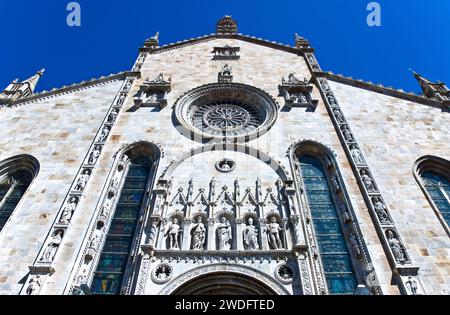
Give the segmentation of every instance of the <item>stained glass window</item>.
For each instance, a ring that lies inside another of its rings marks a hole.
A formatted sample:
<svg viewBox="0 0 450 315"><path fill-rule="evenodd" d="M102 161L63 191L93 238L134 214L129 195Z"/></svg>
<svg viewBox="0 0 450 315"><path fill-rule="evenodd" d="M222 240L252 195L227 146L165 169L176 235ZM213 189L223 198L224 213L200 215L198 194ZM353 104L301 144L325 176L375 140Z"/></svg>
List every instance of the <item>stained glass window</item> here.
<svg viewBox="0 0 450 315"><path fill-rule="evenodd" d="M25 170L21 170L8 175L0 184L0 229L1 231L19 202L26 191L33 178L31 173Z"/></svg>
<svg viewBox="0 0 450 315"><path fill-rule="evenodd" d="M328 288L331 294L353 294L357 286L357 282L354 270L349 254L348 248L344 239L339 219L337 214L336 207L332 198L327 178L322 165L319 160L311 156L300 156L301 170L312 218L314 228L318 243Z"/></svg>
<svg viewBox="0 0 450 315"><path fill-rule="evenodd" d="M150 159L146 157L142 157L132 161L130 165L118 203L112 219L94 276L91 288L91 293L99 295L115 295L119 294L122 286L123 277L126 267L140 212L144 201L146 186L152 170L152 163Z"/></svg>
<svg viewBox="0 0 450 315"><path fill-rule="evenodd" d="M442 216L447 225L450 226L450 181L445 178L434 173L429 171L428 171L421 174L425 187Z"/></svg>

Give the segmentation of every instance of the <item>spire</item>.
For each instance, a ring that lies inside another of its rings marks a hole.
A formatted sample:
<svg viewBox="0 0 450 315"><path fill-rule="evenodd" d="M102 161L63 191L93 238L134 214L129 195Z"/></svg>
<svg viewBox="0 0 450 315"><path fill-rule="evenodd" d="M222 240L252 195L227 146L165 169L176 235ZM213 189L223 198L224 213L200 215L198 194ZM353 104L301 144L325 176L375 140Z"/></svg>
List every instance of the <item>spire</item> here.
<svg viewBox="0 0 450 315"><path fill-rule="evenodd" d="M311 45L310 47L309 41L304 38L304 37L298 35L298 33L295 33L295 47L300 50L303 50L308 51L312 50Z"/></svg>
<svg viewBox="0 0 450 315"><path fill-rule="evenodd" d="M8 104L17 100L25 98L31 96L34 92L40 78L46 70L42 69L42 70L38 71L35 75L21 82L17 79L11 82L8 86L0 95L0 103L4 104Z"/></svg>
<svg viewBox="0 0 450 315"><path fill-rule="evenodd" d="M35 89L40 78L44 74L45 70L44 68L39 71L33 76L22 82L23 83L28 83L31 91L31 93L33 93Z"/></svg>
<svg viewBox="0 0 450 315"><path fill-rule="evenodd" d="M410 69L418 82L423 92L423 96L442 102L444 108L450 109L450 89L442 82L438 81L434 83L424 77L411 69Z"/></svg>

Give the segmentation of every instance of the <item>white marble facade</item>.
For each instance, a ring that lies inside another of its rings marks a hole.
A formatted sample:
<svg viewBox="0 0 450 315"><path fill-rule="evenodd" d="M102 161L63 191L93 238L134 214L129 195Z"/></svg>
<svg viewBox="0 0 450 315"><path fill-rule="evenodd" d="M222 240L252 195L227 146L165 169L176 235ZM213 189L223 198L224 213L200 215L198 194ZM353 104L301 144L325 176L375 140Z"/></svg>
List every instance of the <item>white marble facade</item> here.
<svg viewBox="0 0 450 315"><path fill-rule="evenodd" d="M328 294L316 236L313 231L307 198L295 157L297 150L317 150L330 159L330 174L336 174L338 188L336 192L347 206L350 219L340 218L360 288L374 294L410 294L411 280L415 281L418 294L448 294L450 290L450 239L413 175L414 162L427 155L450 159L448 140L450 121L448 112L420 97L363 85L321 72L307 47L294 48L239 35L228 36L221 34L159 47L157 37L148 40L141 51L133 71L21 100L0 109L0 161L22 154L33 156L39 163L39 171L0 234L0 294L73 294L81 285L90 286L116 202L107 199L111 190L119 198L129 162L124 155L140 143L154 152L154 174L147 187L148 197L142 210L120 292L124 294L170 294L182 289L193 280L206 276L210 279L230 275L241 275L276 294ZM351 130L352 136L363 155L364 162L389 213L393 231L398 234L407 257L405 264L395 261L379 231L388 231L375 220L364 196L373 196L358 184L354 162L347 153L346 138L330 115L331 104L327 89L331 90ZM221 105L228 109L214 112L199 108L199 126L191 121L190 103L208 104L225 98L235 102ZM298 100L288 101L279 88L291 73L303 83L293 82ZM222 139L221 124L230 123L236 132ZM41 259L49 245L57 248L48 262ZM212 128L201 134L201 125L208 122L219 131L211 138ZM271 231L278 228L279 242L271 238ZM223 47L220 58L214 58L215 47ZM111 212L101 214L107 202L111 202ZM251 119L256 127L246 127ZM86 255L93 260L85 265ZM179 109L185 100L187 109ZM233 48L228 58L227 46ZM194 93L207 85L206 91ZM301 93L308 95L306 104Z"/></svg>

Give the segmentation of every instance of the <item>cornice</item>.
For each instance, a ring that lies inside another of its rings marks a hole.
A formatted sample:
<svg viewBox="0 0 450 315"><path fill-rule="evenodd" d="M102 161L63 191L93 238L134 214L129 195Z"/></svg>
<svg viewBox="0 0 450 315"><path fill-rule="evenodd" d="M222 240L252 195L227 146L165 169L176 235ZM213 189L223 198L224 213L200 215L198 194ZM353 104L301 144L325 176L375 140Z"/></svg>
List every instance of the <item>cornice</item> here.
<svg viewBox="0 0 450 315"><path fill-rule="evenodd" d="M94 86L117 80L124 80L129 77L133 77L140 78L140 72L128 71L124 71L116 74L112 74L108 76L103 76L99 78L95 78L88 81L84 81L60 88L49 91L42 91L41 93L37 93L25 98L21 99L11 102L6 105L0 107L1 108L12 108L36 102L36 101L44 99L85 89Z"/></svg>
<svg viewBox="0 0 450 315"><path fill-rule="evenodd" d="M424 96L406 92L400 89L395 89L390 87L386 87L380 84L375 84L371 82L368 82L361 80L354 79L350 77L346 77L342 75L337 75L330 72L321 72L318 76L326 77L328 79L335 82L341 83L355 87L390 96L417 103L434 107L439 108L443 108L442 102L432 99L428 98Z"/></svg>

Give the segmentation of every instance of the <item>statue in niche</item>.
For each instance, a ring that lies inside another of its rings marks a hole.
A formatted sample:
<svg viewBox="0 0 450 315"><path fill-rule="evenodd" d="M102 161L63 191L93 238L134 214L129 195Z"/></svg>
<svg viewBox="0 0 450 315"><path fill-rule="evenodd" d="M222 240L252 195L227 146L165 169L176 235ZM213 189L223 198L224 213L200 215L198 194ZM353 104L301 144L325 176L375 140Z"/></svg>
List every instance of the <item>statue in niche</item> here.
<svg viewBox="0 0 450 315"><path fill-rule="evenodd" d="M206 238L206 229L203 223L202 218L201 216L197 216L197 221L191 232L192 236L192 249L195 250L203 250Z"/></svg>
<svg viewBox="0 0 450 315"><path fill-rule="evenodd" d="M357 147L358 146L353 145L351 146L350 147L350 152L352 156L355 161L356 164L364 164L364 160L362 155L360 151Z"/></svg>
<svg viewBox="0 0 450 315"><path fill-rule="evenodd" d="M98 141L101 142L105 142L109 134L110 130L109 128L105 126L102 131Z"/></svg>
<svg viewBox="0 0 450 315"><path fill-rule="evenodd" d="M390 222L389 217L387 212L387 208L384 204L380 199L379 197L373 197L372 202L373 200L373 205L376 213L381 222Z"/></svg>
<svg viewBox="0 0 450 315"><path fill-rule="evenodd" d="M336 99L335 98L332 93L327 93L327 97L328 101L330 104L331 105L337 105Z"/></svg>
<svg viewBox="0 0 450 315"><path fill-rule="evenodd" d="M108 117L108 123L114 123L118 115L118 109L114 108Z"/></svg>
<svg viewBox="0 0 450 315"><path fill-rule="evenodd" d="M360 173L361 175L362 180L365 186L369 193L370 192L376 192L376 189L372 178L368 175L366 170L362 169Z"/></svg>
<svg viewBox="0 0 450 315"><path fill-rule="evenodd" d="M76 208L77 204L77 200L75 197L71 197L66 205L63 210L60 218L59 223L64 224L68 224L72 216L72 215Z"/></svg>
<svg viewBox="0 0 450 315"><path fill-rule="evenodd" d="M326 91L328 92L331 91L331 90L327 82L326 81L322 81L322 88Z"/></svg>
<svg viewBox="0 0 450 315"><path fill-rule="evenodd" d="M168 249L180 249L179 242L178 238L182 233L180 225L177 223L179 223L177 218L173 218L172 223L170 224L168 229L165 235L167 237L168 241Z"/></svg>
<svg viewBox="0 0 450 315"><path fill-rule="evenodd" d="M218 239L218 249L221 250L230 250L231 248L232 234L231 225L227 219L225 218L227 217L222 217L221 221L217 226L216 231Z"/></svg>
<svg viewBox="0 0 450 315"><path fill-rule="evenodd" d="M259 249L258 238L258 230L253 224L253 218L248 218L248 223L243 232L244 238L244 243L246 246L248 250L257 250Z"/></svg>
<svg viewBox="0 0 450 315"><path fill-rule="evenodd" d="M45 250L40 259L42 261L48 262L52 262L58 248L61 243L63 235L63 230L56 230L53 234Z"/></svg>
<svg viewBox="0 0 450 315"><path fill-rule="evenodd" d="M149 235L149 244L153 246L154 244L157 232L157 228L159 223L159 218L154 217L152 218L151 219L151 223Z"/></svg>
<svg viewBox="0 0 450 315"><path fill-rule="evenodd" d="M125 94L121 94L117 102L117 106L118 104L119 106L123 104L125 100L126 96Z"/></svg>
<svg viewBox="0 0 450 315"><path fill-rule="evenodd" d="M152 104L157 103L158 99L158 95L155 93L150 93L152 94L147 94L146 103L148 103Z"/></svg>
<svg viewBox="0 0 450 315"><path fill-rule="evenodd" d="M417 295L418 287L416 280L411 276L409 276L407 281L405 282L406 286L412 295Z"/></svg>
<svg viewBox="0 0 450 315"><path fill-rule="evenodd" d="M332 176L331 180L336 192L338 192L342 190L337 176L335 175L336 176Z"/></svg>
<svg viewBox="0 0 450 315"><path fill-rule="evenodd" d="M111 196L109 196L106 199L101 212L101 215L106 216L108 216L109 213L115 200L115 195Z"/></svg>
<svg viewBox="0 0 450 315"><path fill-rule="evenodd" d="M128 91L130 90L132 85L132 81L128 80L125 85L123 89L124 91Z"/></svg>
<svg viewBox="0 0 450 315"><path fill-rule="evenodd" d="M344 122L344 118L340 110L339 109L335 109L333 110L334 116L335 116L337 121L339 122L337 123L342 123Z"/></svg>
<svg viewBox="0 0 450 315"><path fill-rule="evenodd" d="M280 233L285 230L278 224L277 219L274 215L270 221L266 230L266 232L268 235L269 245L274 249L283 249L283 247L280 235Z"/></svg>
<svg viewBox="0 0 450 315"><path fill-rule="evenodd" d="M344 125L341 129L345 140L348 142L353 142L354 140L353 136L348 128L348 126Z"/></svg>
<svg viewBox="0 0 450 315"><path fill-rule="evenodd" d="M88 169L84 170L82 174L77 181L77 183L74 189L74 190L79 191L83 191L86 186L90 176L90 173Z"/></svg>
<svg viewBox="0 0 450 315"><path fill-rule="evenodd" d="M400 242L394 235L394 233L390 230L388 230L387 233L388 242L394 256L396 260L400 261L404 261L405 259L405 255Z"/></svg>
<svg viewBox="0 0 450 315"><path fill-rule="evenodd" d="M100 239L99 234L98 235L97 231L95 231L93 236L89 243L88 247L93 249L97 249L99 247L100 243Z"/></svg>
<svg viewBox="0 0 450 315"><path fill-rule="evenodd" d="M96 163L100 155L101 151L101 150L100 146L95 146L94 150L91 153L88 160L88 164L92 165Z"/></svg>
<svg viewBox="0 0 450 315"><path fill-rule="evenodd" d="M230 66L227 64L225 64L222 68L222 75L227 76L231 76L231 71L232 71Z"/></svg>
<svg viewBox="0 0 450 315"><path fill-rule="evenodd" d="M41 282L40 275L35 275L37 276L33 276L30 280L28 286L26 290L26 294L29 295L34 295L34 294L41 286Z"/></svg>
<svg viewBox="0 0 450 315"><path fill-rule="evenodd" d="M355 234L351 234L349 238L353 251L357 256L361 255L361 252L357 238Z"/></svg>

